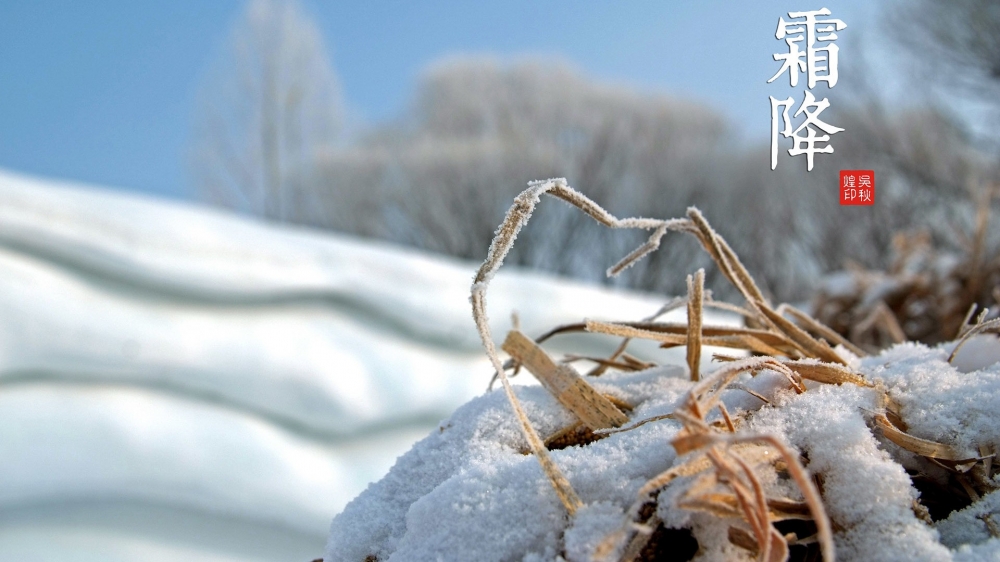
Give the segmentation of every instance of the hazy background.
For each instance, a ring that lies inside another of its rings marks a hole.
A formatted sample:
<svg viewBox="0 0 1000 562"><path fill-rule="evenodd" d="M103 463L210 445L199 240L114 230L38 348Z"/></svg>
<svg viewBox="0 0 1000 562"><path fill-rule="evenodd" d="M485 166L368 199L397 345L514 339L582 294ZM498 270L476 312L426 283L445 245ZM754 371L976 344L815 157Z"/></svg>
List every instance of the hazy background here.
<svg viewBox="0 0 1000 562"><path fill-rule="evenodd" d="M324 37L324 51L337 78L346 112L358 128L400 116L411 102L421 74L443 58L462 53L485 53L503 57L545 55L562 57L595 80L626 85L648 92L665 92L709 104L748 135L765 140L768 134L767 97L772 88L764 82L777 70L771 55L785 45L773 38L778 16L790 10L811 9L792 2L640 2L617 4L601 2L505 2L475 7L463 2L304 2L301 10ZM5 3L0 9L0 163L21 170L180 197L196 197L183 163L199 87L208 78L210 66L246 6L242 1L192 2L140 5L127 1L90 3L50 2ZM845 63L857 58L858 34L873 14L871 3L858 0L827 5L850 26L840 41Z"/></svg>
<svg viewBox="0 0 1000 562"><path fill-rule="evenodd" d="M929 226L945 244L963 214L955 209L992 171L993 97L993 19L977 12L996 12L995 3L967 0L945 10L929 2L831 2L823 5L848 25L839 35L841 81L833 90L818 85L814 93L832 103L822 119L847 130L833 137L835 156L818 155L816 171L805 174L805 158L783 158L776 171L767 168L770 127L769 95L801 101L804 87L789 89L787 74L767 85L780 66L771 56L788 48L774 37L777 19L789 11L821 8L790 2L505 3L478 7L455 1L403 4L257 1L140 6L125 2L90 5L39 2L5 5L0 14L0 166L224 206L270 219L318 226L481 260L494 228L512 197L530 180L560 175L617 214L678 215L695 203L717 222L775 297L803 298L823 272L842 267L847 259L871 266L886 260L895 231ZM566 209L545 209L512 258L522 264L601 282L604 267L636 239L606 235ZM677 292L679 280L662 276L666 263L698 265L694 248L679 244L659 254L619 283L648 290ZM879 203L875 208L843 209L837 203L836 181L838 169L876 169Z"/></svg>
<svg viewBox="0 0 1000 562"><path fill-rule="evenodd" d="M774 36L777 19L790 11L821 8L789 2L504 3L485 7L445 2L406 4L287 3L262 1L143 5L109 2L96 6L50 3L7 5L0 14L0 166L217 205L274 220L328 228L475 260L482 259L492 233L512 197L531 179L561 176L618 215L676 216L693 203L718 222L771 294L781 298L804 298L819 276L852 260L871 267L887 259L892 234L903 229L930 228L943 244L953 243L954 225L973 211L969 192L993 172L994 86L992 19L968 15L997 9L994 2L966 0L941 15L933 3L843 1L823 4L848 25L839 35L841 82L832 90L820 84L814 92L832 103L822 119L846 130L831 139L836 155L818 155L816 171L805 174L805 158L783 157L775 172L767 167L770 127L768 95L802 101L804 84L790 90L786 74L767 85L780 66L771 55L788 51ZM512 256L514 262L601 283L606 265L638 238L607 235L567 209L544 209ZM662 274L667 264L699 265L696 248L672 244L617 283L647 290L677 292L680 280ZM836 198L839 169L876 169L879 206L841 209Z"/></svg>

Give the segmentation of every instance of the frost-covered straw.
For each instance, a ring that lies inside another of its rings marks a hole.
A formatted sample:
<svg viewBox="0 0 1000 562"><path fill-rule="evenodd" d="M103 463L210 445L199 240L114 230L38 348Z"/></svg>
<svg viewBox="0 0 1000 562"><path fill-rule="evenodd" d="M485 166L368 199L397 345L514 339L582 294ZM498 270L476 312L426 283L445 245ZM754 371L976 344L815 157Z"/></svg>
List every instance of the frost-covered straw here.
<svg viewBox="0 0 1000 562"><path fill-rule="evenodd" d="M513 245L519 231L528 221L542 194L562 199L609 228L635 228L653 231L647 241L606 271L609 276L615 276L658 247L667 230L686 232L695 236L727 277L746 299L749 308L737 310L761 322L768 329L752 332L789 351L783 352L752 336L750 331L707 337L701 324L702 306L717 304L704 298L702 271L689 280L688 323L684 334L657 333L646 329L659 327L649 323L640 323L634 326L587 321L584 327L589 331L601 331L625 337L642 337L655 340L674 340L688 347L688 358L693 378L698 379L697 351L700 346L734 338L742 340L746 349L768 347L768 356L751 358L729 364L696 383L690 393L687 408L676 409L673 414L685 426L686 432L671 442L679 456L694 449L741 443L763 442L778 450L785 459L814 516L824 560L832 561L834 556L831 529L817 491L791 450L770 435L716 435L707 424L704 415L719 404L719 394L743 371L767 368L785 376L797 392L805 392L801 376L821 380L853 380L841 366L846 362L824 341L814 337L775 311L725 240L715 232L696 208L689 208L685 219L616 218L590 199L572 189L561 178L531 183L515 200L495 234L486 259L477 272L471 291L473 315L483 344L531 449L563 504L572 517L583 504L565 476L551 459L545 446L525 414L511 386L491 335L486 310L486 294L489 283ZM761 554L768 554L773 534L787 548L783 538L769 525L765 502L755 501L761 513L748 511L746 517L751 526L756 521ZM640 497L651 491L650 486L661 487L681 472L672 469L646 483ZM775 358L780 355L820 359L826 362L821 366L783 363ZM752 470L747 492L754 491Z"/></svg>
<svg viewBox="0 0 1000 562"><path fill-rule="evenodd" d="M582 503L567 479L551 459L541 439L530 423L511 386L497 353L488 323L485 298L489 283L512 247L519 231L528 221L542 193L561 199L578 208L600 223L610 228L632 228L654 231L645 243L633 251L607 271L608 276L615 276L649 253L657 249L663 235L671 228L678 229L689 222L683 219L665 220L641 218L618 219L591 200L568 186L565 179L557 178L544 181L532 182L527 189L518 195L495 234L486 259L477 272L472 286L471 299L474 319L486 352L501 382L530 447L538 460L567 511L573 516Z"/></svg>

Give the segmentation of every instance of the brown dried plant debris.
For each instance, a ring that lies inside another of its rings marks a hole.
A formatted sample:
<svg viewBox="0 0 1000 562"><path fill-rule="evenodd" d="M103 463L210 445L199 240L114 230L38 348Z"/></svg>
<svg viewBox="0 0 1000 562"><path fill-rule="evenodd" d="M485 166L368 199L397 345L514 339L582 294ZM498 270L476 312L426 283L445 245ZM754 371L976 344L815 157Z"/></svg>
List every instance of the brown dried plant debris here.
<svg viewBox="0 0 1000 562"><path fill-rule="evenodd" d="M557 364L533 341L517 330L511 330L501 349L507 352L519 363L524 365L560 403L576 415L579 420L591 430L618 427L625 423L628 418L609 400L594 389L568 364Z"/></svg>
<svg viewBox="0 0 1000 562"><path fill-rule="evenodd" d="M886 270L868 269L852 263L820 287L812 303L814 317L858 347L872 352L902 341L917 341L931 345L963 336L975 311L983 311L994 317L1000 312L1000 259L997 255L998 248L988 248L988 235L991 223L991 205L1000 193L997 186L984 186L979 193L972 232L966 233L956 228L962 243L956 251L949 251L935 245L928 231L898 233L893 240L894 260Z"/></svg>
<svg viewBox="0 0 1000 562"><path fill-rule="evenodd" d="M541 195L546 194L561 199L578 208L600 223L611 228L636 228L653 231L647 242L635 250L608 271L608 275L616 275L642 257L658 247L660 239L672 225L672 221L633 218L627 219L618 219L584 196L569 187L563 179L531 183L529 188L516 197L515 201L497 230L486 259L475 275L471 296L473 315L484 347L519 422L523 433L533 453L537 458L567 512L571 515L583 504L569 482L552 460L542 441L526 416L511 386L493 341L486 310L486 295L489 283L513 245L519 231L527 223Z"/></svg>
<svg viewBox="0 0 1000 562"><path fill-rule="evenodd" d="M504 366L500 362L490 335L485 313L485 294L491 277L512 245L518 231L527 221L541 193L548 193L575 205L599 222L614 228L646 228L654 231L646 243L609 270L612 276L657 247L667 229L686 231L695 235L720 266L726 275L748 299L750 314L756 314L761 324L770 327L765 337L784 347L796 351L786 354L793 357L810 356L841 362L828 345L795 326L774 311L728 245L714 231L697 210L691 208L688 220L617 219L586 198L572 190L561 179L535 184L519 196L499 229L487 259L476 276L472 297L474 314L484 345L516 413L533 452L539 459L554 488L571 515L581 502L568 482L545 452L545 448L521 409L507 379ZM528 367L558 399L593 429L620 426L626 419L614 405L602 403L599 395L566 365L558 366L518 332L512 332L505 347L518 363L528 363ZM699 272L689 283L688 320L684 344L688 346L692 378L698 378L698 366L690 350L700 348L702 337L703 272ZM780 535L762 528L760 518L746 507L745 513L754 526L764 554L787 550ZM732 474L738 473L721 454L713 450L710 456L719 470ZM753 488L753 471L743 467L750 484L734 487L738 495ZM744 348L753 348L759 340L750 335L738 334L735 339L745 338ZM787 373L794 386L796 378L790 370L771 360L770 366ZM697 420L702 413L696 402L686 421ZM628 338L647 335L642 329L633 328L637 332L620 334ZM738 373L740 365L728 365L720 373ZM711 432L711 427L703 419L695 425ZM734 431L735 427L726 412L727 430ZM622 355L624 343L616 355ZM777 351L767 345L767 351Z"/></svg>
<svg viewBox="0 0 1000 562"><path fill-rule="evenodd" d="M724 434L705 422L704 414L722 403L717 401L719 393L741 372L757 370L768 358L754 358L729 365L713 374L711 379L691 390L685 403L674 415L685 427L672 442L679 455L688 455L686 461L653 478L642 487L637 501L629 511L635 524L605 538L597 553L606 556L614 551L616 544L625 543L625 554L620 560L632 560L630 553L640 552L649 536L640 530L655 521L648 505L663 488L682 477L691 477L677 507L708 513L716 517L734 520L735 530L730 536L732 543L753 552L759 560L785 560L788 553L788 539L773 526L775 522L793 519L814 520L824 558L833 559L831 528L822 507L818 492L793 452L773 437L767 436ZM779 471L789 474L803 493L804 501L767 496L760 478L762 471ZM765 453L767 449L778 451L781 462Z"/></svg>
<svg viewBox="0 0 1000 562"><path fill-rule="evenodd" d="M683 478L679 507L730 520L729 541L763 561L786 560L792 544L816 543L824 560L834 560L832 526L813 476L804 469L798 454L774 436L741 432L742 414L732 417L719 398L724 389L743 389L761 399L760 407L772 407L768 399L734 382L745 373L753 375L765 370L783 375L792 392L808 392L806 382L831 385L847 384L873 388L882 393L883 410L874 414L874 423L891 442L960 474L968 471L974 478L993 457L964 458L945 444L912 437L885 391L851 368L847 356L864 356L866 346L845 337L845 332L787 304L772 306L725 240L719 236L696 208L690 208L685 219L616 218L591 200L569 187L563 178L531 183L516 199L497 231L486 259L475 276L471 297L473 314L484 347L526 439L529 453L537 457L545 474L570 517L584 504L547 451L587 443L669 417L683 426L670 443L680 459L673 467L646 482L629 512L630 524L603 539L596 553L598 559L607 559L619 551L618 561L644 560L650 555L650 540L666 533L651 507L662 489ZM688 298L674 299L653 315L638 322L588 320L557 327L533 341L517 329L510 332L502 348L512 357L505 363L500 360L487 319L486 299L489 283L543 194L561 199L609 228L651 230L648 240L606 271L612 277L657 248L668 230L693 235L745 300L743 306L713 301L705 289L703 269L688 277ZM669 414L640 420L628 418L632 407L595 390L587 380L608 370L635 371L652 366L627 354L632 339L652 340L664 347L685 346L692 387L682 405ZM523 366L578 420L542 440L523 411L508 378ZM573 356L558 364L538 345L559 334L583 331L620 337L622 341L608 358ZM702 346L726 347L755 355L748 358L720 357L722 365L706 375L700 362ZM725 309L743 316L749 327L721 327L704 325L705 308ZM890 309L875 308L872 326L882 326L893 339L901 335ZM802 499L786 498L763 484L785 478ZM808 537L780 531L776 525L789 520L807 521ZM979 316L977 324L964 330L966 338L1000 326ZM659 316L684 306L688 320L683 323L660 322ZM596 366L584 377L569 364L588 359ZM710 423L707 416L717 409L720 417Z"/></svg>

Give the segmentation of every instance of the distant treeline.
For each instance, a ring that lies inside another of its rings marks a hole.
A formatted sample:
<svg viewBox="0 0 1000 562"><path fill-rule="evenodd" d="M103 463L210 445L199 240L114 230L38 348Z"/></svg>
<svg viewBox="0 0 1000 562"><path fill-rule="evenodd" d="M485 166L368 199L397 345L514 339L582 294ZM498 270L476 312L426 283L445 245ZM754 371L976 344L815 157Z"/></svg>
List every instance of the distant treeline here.
<svg viewBox="0 0 1000 562"><path fill-rule="evenodd" d="M222 71L204 95L194 151L197 185L211 201L277 220L306 224L387 240L472 260L483 260L494 231L516 195L532 180L561 177L618 216L679 217L690 205L698 206L733 246L765 289L780 299L804 298L822 275L851 261L876 267L887 262L896 232L927 229L939 244L959 244L994 182L995 160L976 147L954 119L935 109L890 110L874 99L836 104L825 116L845 130L834 137L835 154L817 156L815 170L806 173L804 158L782 157L776 170L770 170L768 138L751 145L734 141L732 128L718 112L697 103L595 82L563 63L538 59L507 63L489 58L452 58L426 71L407 110L399 119L343 134L334 73L310 70L327 64L319 35L294 4L257 0L235 34L230 59L240 62L230 82ZM567 206L546 201L519 240L508 261L589 280L604 280L604 270L637 243L637 235L606 231ZM684 293L684 274L708 262L690 240L667 237L661 250L612 283L672 294ZM876 205L869 207L840 207L837 172L842 169L876 170ZM257 47L255 59L239 58L256 36L270 47ZM723 288L718 272L708 267L708 287ZM244 78L250 68L262 79L249 83ZM305 31L276 40L298 25Z"/></svg>

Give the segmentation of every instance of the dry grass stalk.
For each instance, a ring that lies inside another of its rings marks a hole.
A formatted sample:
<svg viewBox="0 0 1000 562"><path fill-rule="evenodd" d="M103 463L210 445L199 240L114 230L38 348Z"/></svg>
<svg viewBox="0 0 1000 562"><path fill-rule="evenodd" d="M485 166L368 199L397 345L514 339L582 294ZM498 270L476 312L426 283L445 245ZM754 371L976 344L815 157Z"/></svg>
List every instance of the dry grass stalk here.
<svg viewBox="0 0 1000 562"><path fill-rule="evenodd" d="M875 385L868 381L862 376L838 364L826 363L819 363L812 361L783 361L783 364L804 378L810 380L826 384L842 384L847 383L862 386L871 387Z"/></svg>
<svg viewBox="0 0 1000 562"><path fill-rule="evenodd" d="M753 396L758 399L763 403L769 405L771 404L771 401L762 395L753 390L748 388L743 385L737 384L733 384L729 387L733 389L741 390Z"/></svg>
<svg viewBox="0 0 1000 562"><path fill-rule="evenodd" d="M639 359L629 354L625 353L621 355L622 361L630 368L633 370L644 370L658 366L654 363L646 362Z"/></svg>
<svg viewBox="0 0 1000 562"><path fill-rule="evenodd" d="M728 348L748 351L752 353L773 356L801 357L796 352L771 346L752 336L739 335L731 336L702 336L701 341L702 345ZM661 343L660 348L668 348L685 345L685 341L677 336L666 335L657 338Z"/></svg>
<svg viewBox="0 0 1000 562"><path fill-rule="evenodd" d="M765 297L730 247L711 227L698 209L692 207L687 210L687 215L694 227L688 231L695 233L699 240L729 280L735 286L751 305L752 310L756 302L767 303Z"/></svg>
<svg viewBox="0 0 1000 562"><path fill-rule="evenodd" d="M959 350L966 344L968 340L979 334L994 332L993 333L1000 332L1000 318L984 322L980 321L973 327L967 330L953 350L948 359L949 363L953 361Z"/></svg>
<svg viewBox="0 0 1000 562"><path fill-rule="evenodd" d="M623 338L615 352L609 358L610 361L614 361L620 357L634 368L633 370L642 370L656 365L634 359L625 352L632 338ZM662 306L656 313L644 319L644 322L653 322L661 316L667 314L672 311L686 305L686 298L675 297ZM588 376L599 376L604 373L610 365L600 363L588 373Z"/></svg>
<svg viewBox="0 0 1000 562"><path fill-rule="evenodd" d="M785 319L772 308L750 275L729 246L710 226L698 210L690 207L687 213L696 229L696 235L727 277L746 299L752 311L758 313L764 324L771 326L778 335L786 338L808 357L815 357L831 362L845 363L843 359L838 355L824 342L817 340L804 331Z"/></svg>
<svg viewBox="0 0 1000 562"><path fill-rule="evenodd" d="M783 314L787 313L806 330L814 333L827 340L830 344L837 345L841 345L858 357L864 357L868 355L867 353L836 332L816 320L804 312L793 306L788 304L783 304L778 307L778 313Z"/></svg>
<svg viewBox="0 0 1000 562"><path fill-rule="evenodd" d="M703 318L702 314L704 283L704 270L700 269L692 276L688 276L687 281L688 294L687 313L686 355L691 381L699 381L699 369L701 353L701 342Z"/></svg>
<svg viewBox="0 0 1000 562"><path fill-rule="evenodd" d="M887 439L909 451L928 458L963 464L980 459L975 457L969 458L956 452L948 445L912 436L896 427L884 414L877 414L874 418L876 425L880 428Z"/></svg>
<svg viewBox="0 0 1000 562"><path fill-rule="evenodd" d="M571 366L564 364L557 364L538 346L521 332L512 330L501 348L527 368L558 401L577 416L585 425L592 429L619 427L629 420L617 407L580 377Z"/></svg>
<svg viewBox="0 0 1000 562"><path fill-rule="evenodd" d="M738 546L755 554L758 552L757 541L751 533L740 527L731 526L728 530L727 537L730 543L736 546Z"/></svg>
<svg viewBox="0 0 1000 562"><path fill-rule="evenodd" d="M664 347L681 346L687 344L688 339L686 334L676 334L664 331L657 331L641 328L629 323L614 323L597 321L588 319L585 324L585 328L589 332L618 336L630 339L643 339L661 342ZM729 329L718 329L719 332L731 331L732 335L720 335L716 336L706 335L716 330L705 328L699 341L703 345L740 349L768 355L791 355L798 358L798 354L773 347L751 334L749 330ZM772 339L774 335L766 332L766 339Z"/></svg>
<svg viewBox="0 0 1000 562"><path fill-rule="evenodd" d="M736 433L736 425L729 413L723 402L719 402L718 407L722 416L726 429L731 433Z"/></svg>
<svg viewBox="0 0 1000 562"><path fill-rule="evenodd" d="M708 326L702 325L702 336L749 336L774 347L788 346L789 352L795 349L788 344L787 339L767 330L733 326ZM617 322L613 324L659 333L686 336L688 328L686 323L674 323L642 321L638 322ZM582 325L587 330L587 322Z"/></svg>
<svg viewBox="0 0 1000 562"><path fill-rule="evenodd" d="M571 516L583 505L581 501L569 482L551 459L546 448L524 412L512 388L497 354L488 323L485 298L486 290L493 275L512 245L518 231L528 219L538 194L521 194L515 204L509 211L492 244L486 261L477 272L471 295L474 317L481 340L521 427L530 448L535 455L563 505Z"/></svg>
<svg viewBox="0 0 1000 562"><path fill-rule="evenodd" d="M534 429L523 410L501 365L487 327L484 332L485 320L485 301L481 298L477 300L474 295L473 302L474 310L478 310L477 325L482 317L482 324L479 329L492 363L501 381L506 395L518 420L530 448L536 457L566 510L572 516L583 504L569 482L551 459L543 442Z"/></svg>
<svg viewBox="0 0 1000 562"><path fill-rule="evenodd" d="M676 479L682 477L693 476L711 468L712 464L705 455L696 455L684 463L674 466L646 482L639 491L638 495L642 503L637 502L633 507L633 513L638 514L639 509L643 503L649 499L652 495L668 485Z"/></svg>
<svg viewBox="0 0 1000 562"><path fill-rule="evenodd" d="M667 229L678 222L635 218L619 220L589 199L569 187L563 178L530 184L528 189L518 195L495 234L486 259L477 272L473 283L471 299L474 319L485 350L502 385L532 451L538 459L545 473L567 511L573 516L582 503L569 482L551 459L542 441L530 423L513 390L497 353L488 322L486 295L490 281L513 245L519 231L527 222L541 195L547 194L561 199L580 209L600 223L611 228L636 228L654 231L646 243L631 253L608 271L609 275L615 275L657 247Z"/></svg>
<svg viewBox="0 0 1000 562"><path fill-rule="evenodd" d="M633 430L641 426L652 422L675 418L674 414L665 414L663 415L653 416L639 421L629 425L630 426L611 429L611 428L595 430L597 433L607 435Z"/></svg>
<svg viewBox="0 0 1000 562"><path fill-rule="evenodd" d="M606 359L585 358L597 364L586 376L600 376L609 368L622 368L626 370L641 370L654 367L654 364L638 360L625 352L632 338L625 337L614 352ZM586 331L586 323L572 323L558 326L552 329L535 339L536 343L540 344L553 336L566 333ZM658 318L687 304L687 298L675 297L662 306L657 312L646 318L642 322L653 322ZM517 373L515 361L510 360L503 365L505 369L515 369L513 375ZM686 325L676 324L680 333L686 333ZM723 305L739 309L727 303L709 303L716 305ZM490 390L497 377L496 373L489 385Z"/></svg>
<svg viewBox="0 0 1000 562"><path fill-rule="evenodd" d="M785 461L789 472L799 489L803 494L813 520L817 527L817 537L824 560L831 562L835 559L831 524L823 506L819 492L812 480L799 462L798 455L793 453L786 445L771 436L763 435L759 436L734 437L730 439L730 443L747 442L762 442L777 450Z"/></svg>
<svg viewBox="0 0 1000 562"><path fill-rule="evenodd" d="M960 485L972 502L978 502L981 498L977 491L972 486L965 474L958 474L955 479Z"/></svg>
<svg viewBox="0 0 1000 562"><path fill-rule="evenodd" d="M919 438L902 431L895 427L890 417L884 415L884 419L879 417L875 418L876 424L887 438L903 448L926 458L935 464L956 473L959 477L963 474L973 469L984 458L975 456L969 457L959 454L951 447L945 444L934 441Z"/></svg>
<svg viewBox="0 0 1000 562"><path fill-rule="evenodd" d="M983 469L986 477L990 478L992 474L992 469L993 459L996 453L992 445L979 445L979 451L980 457L984 459Z"/></svg>
<svg viewBox="0 0 1000 562"><path fill-rule="evenodd" d="M629 357L625 352L630 342L629 338L625 338L607 360L597 362L596 366L587 373L588 376L600 376L610 368L616 366L620 357L624 360L620 363L633 368L632 370L639 370L655 366L655 364L640 362L632 362L625 358ZM638 363L643 363L644 366L638 369Z"/></svg>
<svg viewBox="0 0 1000 562"><path fill-rule="evenodd" d="M965 336L970 331L987 322L986 318L990 312L990 308L983 308L976 317L974 322L963 327L960 333L960 338ZM994 297L1000 304L1000 285L994 289Z"/></svg>
<svg viewBox="0 0 1000 562"><path fill-rule="evenodd" d="M752 319L756 317L755 313L746 308L738 306L728 302L711 300L713 299L707 297L703 305L706 307L735 313L746 319Z"/></svg>
<svg viewBox="0 0 1000 562"><path fill-rule="evenodd" d="M724 365L690 389L688 401L680 410L698 419L703 419L705 414L715 408L719 401L722 392L741 374L745 372L755 372L770 367L776 367L776 370L788 370L771 357L752 357Z"/></svg>
<svg viewBox="0 0 1000 562"><path fill-rule="evenodd" d="M988 310L984 309L981 312L975 323L971 322L978 307L976 303L974 303L969 307L968 311L962 321L958 331L954 339L958 339L965 335L968 330L973 328L977 324L982 323Z"/></svg>
<svg viewBox="0 0 1000 562"><path fill-rule="evenodd" d="M585 374L591 377L598 376L610 368L625 372L631 372L645 370L656 366L655 364L641 361L627 354L623 356L619 355L620 360L615 360L611 358L606 359L600 357L584 356L572 354L567 354L562 361L565 363L571 363L579 361L588 361L594 363L601 368L598 372L596 368Z"/></svg>
<svg viewBox="0 0 1000 562"><path fill-rule="evenodd" d="M742 471L742 475L737 472L717 450L711 450L709 455L714 461L732 488L737 492L737 496L745 517L751 524L757 535L757 541L759 546L758 559L770 562L785 562L788 556L788 545L781 533L770 524L766 497L762 486L754 470L741 458L735 455L731 457ZM743 488L739 481L740 476L744 476L751 487L753 495Z"/></svg>
<svg viewBox="0 0 1000 562"><path fill-rule="evenodd" d="M881 299L872 308L869 313L856 324L851 330L851 338L859 340L863 339L861 335L873 329L877 329L889 339L893 343L901 343L907 340L906 334L892 311Z"/></svg>
<svg viewBox="0 0 1000 562"><path fill-rule="evenodd" d="M826 342L816 339L769 307L763 302L757 301L757 305L760 310L775 327L792 341L796 347L802 351L804 356L818 358L826 362L846 364L845 360L838 355Z"/></svg>

